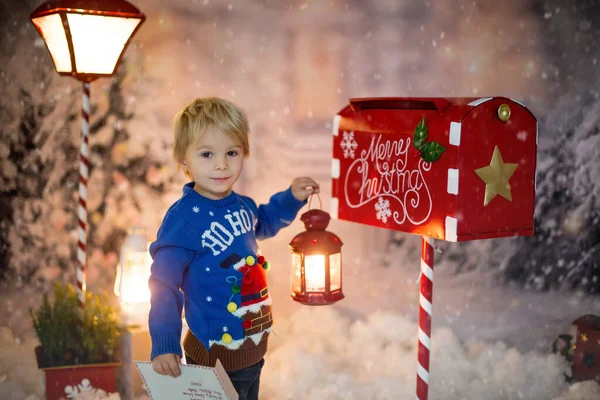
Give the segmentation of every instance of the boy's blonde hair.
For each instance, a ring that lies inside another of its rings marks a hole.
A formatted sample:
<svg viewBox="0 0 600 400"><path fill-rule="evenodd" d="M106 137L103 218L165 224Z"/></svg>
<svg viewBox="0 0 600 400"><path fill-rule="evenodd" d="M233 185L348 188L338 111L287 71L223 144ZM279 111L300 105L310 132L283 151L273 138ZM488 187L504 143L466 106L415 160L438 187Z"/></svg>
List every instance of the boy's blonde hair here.
<svg viewBox="0 0 600 400"><path fill-rule="evenodd" d="M174 141L173 156L178 165L180 161L184 159L187 147L197 142L204 133L207 127L213 126L233 139L239 142L243 150L245 158L249 155L249 150L248 131L249 133L248 121L244 111L232 103L223 99L215 97L210 97L206 98L197 98L189 104L180 112L176 116L174 122Z"/></svg>

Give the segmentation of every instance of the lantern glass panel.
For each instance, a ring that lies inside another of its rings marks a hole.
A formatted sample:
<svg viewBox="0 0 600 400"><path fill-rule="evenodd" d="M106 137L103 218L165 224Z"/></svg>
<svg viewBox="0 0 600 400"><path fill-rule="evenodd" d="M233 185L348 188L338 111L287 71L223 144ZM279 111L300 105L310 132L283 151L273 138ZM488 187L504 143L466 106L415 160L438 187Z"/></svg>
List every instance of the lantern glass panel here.
<svg viewBox="0 0 600 400"><path fill-rule="evenodd" d="M136 18L124 18L93 15L67 14L68 21L73 43L77 73L113 74L113 72L126 43L141 20Z"/></svg>
<svg viewBox="0 0 600 400"><path fill-rule="evenodd" d="M341 287L341 253L338 253L330 255L330 291L339 290Z"/></svg>
<svg viewBox="0 0 600 400"><path fill-rule="evenodd" d="M147 251L140 252L138 251L128 251L124 254L123 267L121 289L121 301L124 303L142 303L150 300L150 293L148 285L148 281L150 276L151 257Z"/></svg>
<svg viewBox="0 0 600 400"><path fill-rule="evenodd" d="M41 32L44 39L51 54L57 72L71 72L72 68L70 54L67 39L60 15L58 14L51 14L45 16L33 19L32 21Z"/></svg>
<svg viewBox="0 0 600 400"><path fill-rule="evenodd" d="M302 258L302 254L294 252L292 254L291 278L291 284L292 292L297 293L302 293L301 278Z"/></svg>
<svg viewBox="0 0 600 400"><path fill-rule="evenodd" d="M326 269L325 260L326 262L325 255L306 255L304 263L305 267L305 274L306 292L325 292L325 267Z"/></svg>

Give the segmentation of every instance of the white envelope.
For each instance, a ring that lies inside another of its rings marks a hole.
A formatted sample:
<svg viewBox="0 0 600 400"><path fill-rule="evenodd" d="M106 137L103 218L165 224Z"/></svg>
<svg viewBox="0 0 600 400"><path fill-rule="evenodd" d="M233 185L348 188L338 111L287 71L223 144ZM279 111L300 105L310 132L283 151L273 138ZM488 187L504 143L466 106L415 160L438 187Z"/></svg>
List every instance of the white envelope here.
<svg viewBox="0 0 600 400"><path fill-rule="evenodd" d="M180 364L181 375L176 378L166 375L161 375L155 372L150 361L134 361L151 400L238 400L238 395L234 388L221 363L217 360L215 368L193 365Z"/></svg>

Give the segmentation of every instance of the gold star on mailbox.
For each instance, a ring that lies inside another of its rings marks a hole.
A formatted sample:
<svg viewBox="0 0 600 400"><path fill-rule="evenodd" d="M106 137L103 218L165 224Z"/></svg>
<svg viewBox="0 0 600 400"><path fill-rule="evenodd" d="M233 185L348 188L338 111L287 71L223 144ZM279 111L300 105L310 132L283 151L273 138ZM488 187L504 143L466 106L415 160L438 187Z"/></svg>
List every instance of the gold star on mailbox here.
<svg viewBox="0 0 600 400"><path fill-rule="evenodd" d="M483 180L486 185L484 204L486 206L498 195L499 195L512 202L512 199L509 180L514 173L519 164L515 163L504 163L503 159L498 146L495 146L489 166L483 167L475 170L475 173Z"/></svg>
<svg viewBox="0 0 600 400"><path fill-rule="evenodd" d="M584 343L588 341L588 339L587 334L581 334L581 339L583 343L584 341Z"/></svg>

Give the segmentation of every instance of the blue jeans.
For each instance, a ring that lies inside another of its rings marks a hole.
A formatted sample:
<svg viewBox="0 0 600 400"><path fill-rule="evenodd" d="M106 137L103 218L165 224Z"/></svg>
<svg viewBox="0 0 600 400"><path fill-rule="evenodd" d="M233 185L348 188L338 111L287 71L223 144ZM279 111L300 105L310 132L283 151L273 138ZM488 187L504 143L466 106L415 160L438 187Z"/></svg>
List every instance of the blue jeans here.
<svg viewBox="0 0 600 400"><path fill-rule="evenodd" d="M235 389L239 396L239 400L258 400L259 388L261 371L265 361L264 358L257 363L251 366L239 370L231 371L226 371ZM191 358L186 356L187 364L196 364Z"/></svg>
<svg viewBox="0 0 600 400"><path fill-rule="evenodd" d="M258 400L259 388L261 371L265 361L263 357L258 363L243 369L232 371L226 371L233 385L239 396L239 400Z"/></svg>

